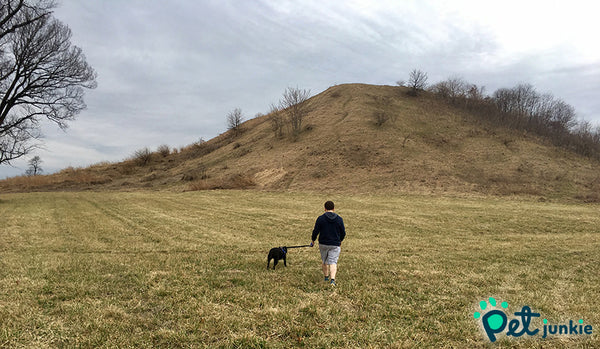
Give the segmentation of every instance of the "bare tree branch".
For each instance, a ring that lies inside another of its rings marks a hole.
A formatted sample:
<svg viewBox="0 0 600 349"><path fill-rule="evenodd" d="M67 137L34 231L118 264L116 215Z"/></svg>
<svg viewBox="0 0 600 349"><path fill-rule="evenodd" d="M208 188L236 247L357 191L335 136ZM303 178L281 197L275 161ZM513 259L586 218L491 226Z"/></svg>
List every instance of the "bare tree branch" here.
<svg viewBox="0 0 600 349"><path fill-rule="evenodd" d="M78 113L86 107L83 98L85 88L96 88L96 74L86 61L81 49L71 44L71 32L68 27L53 17L50 11L54 6L53 1L37 0L10 0L0 7L0 151L0 163L7 163L24 155L34 147L25 144L40 137L38 120L44 117L65 129L68 121L73 120Z"/></svg>
<svg viewBox="0 0 600 349"><path fill-rule="evenodd" d="M288 87L283 94L283 99L281 100L279 109L285 112L288 117L293 134L298 135L302 129L302 122L304 118L310 111L310 107L307 102L310 97L310 90L302 90L296 87L297 88Z"/></svg>
<svg viewBox="0 0 600 349"><path fill-rule="evenodd" d="M279 107L274 104L271 104L269 114L269 119L271 123L272 128L277 138L282 138L284 134L284 130L285 126L284 119L281 112Z"/></svg>
<svg viewBox="0 0 600 349"><path fill-rule="evenodd" d="M54 1L41 1L27 2L24 0L8 0L0 6L0 41L6 36L25 26L29 25L41 19L50 15L55 5Z"/></svg>
<svg viewBox="0 0 600 349"><path fill-rule="evenodd" d="M409 94L413 96L417 96L420 91L426 88L428 78L426 73L416 69L413 69L409 75L408 86L410 89Z"/></svg>
<svg viewBox="0 0 600 349"><path fill-rule="evenodd" d="M234 110L228 113L226 119L227 119L228 129L229 130L233 131L236 135L240 132L240 128L244 118L243 117L242 112L240 108L235 108Z"/></svg>
<svg viewBox="0 0 600 349"><path fill-rule="evenodd" d="M37 155L30 159L28 163L29 167L26 171L26 175L31 176L35 176L40 174L44 171L41 167L41 163L43 162L40 157Z"/></svg>

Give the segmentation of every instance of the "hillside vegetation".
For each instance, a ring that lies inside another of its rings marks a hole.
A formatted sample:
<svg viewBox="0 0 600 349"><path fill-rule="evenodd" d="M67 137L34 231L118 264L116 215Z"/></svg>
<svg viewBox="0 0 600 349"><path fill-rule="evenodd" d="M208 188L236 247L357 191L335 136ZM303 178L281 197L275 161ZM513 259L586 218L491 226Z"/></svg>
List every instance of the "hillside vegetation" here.
<svg viewBox="0 0 600 349"><path fill-rule="evenodd" d="M310 99L310 112L303 121L302 133L285 132L281 137L272 128L269 114L244 122L236 132L227 132L211 140L175 150L169 149L117 163L104 163L81 169L68 168L54 175L13 178L0 182L0 190L6 192L14 191L103 189L118 190L137 188L168 189L177 191L222 188L250 188L270 190L319 191L325 189L344 193L385 192L422 193L475 193L499 195L532 195L547 198L574 198L587 201L600 200L600 165L598 161L554 145L550 141L532 133L501 127L489 122L428 93L411 98L402 87L347 84L332 87Z"/></svg>

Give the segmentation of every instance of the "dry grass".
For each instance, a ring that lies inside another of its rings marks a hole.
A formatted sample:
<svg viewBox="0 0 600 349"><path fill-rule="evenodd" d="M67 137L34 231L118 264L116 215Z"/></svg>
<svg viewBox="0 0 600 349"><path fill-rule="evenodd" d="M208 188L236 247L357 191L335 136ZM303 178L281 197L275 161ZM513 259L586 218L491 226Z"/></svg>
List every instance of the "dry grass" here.
<svg viewBox="0 0 600 349"><path fill-rule="evenodd" d="M596 270L600 255L598 206L549 203L491 198L463 198L424 196L360 196L242 191L206 191L202 192L62 193L9 194L0 196L0 245L3 253L0 262L0 347L55 347L108 348L116 347L203 348L338 348L489 347L473 316L479 301L491 296L515 306L526 304L554 321L582 318L595 327L599 325L600 277ZM317 249L298 249L290 252L288 267L266 272L266 252L273 246L307 243L314 221L326 199L333 199L346 223L348 234L340 260L337 289L328 288L322 281ZM596 347L600 344L595 333L590 337L566 337L548 340L537 338L501 339L493 347L540 348Z"/></svg>
<svg viewBox="0 0 600 349"><path fill-rule="evenodd" d="M96 186L108 183L112 180L111 176L97 171L93 168L87 169L77 169L69 167L56 174L48 175L26 176L17 176L0 181L0 191L9 192L26 192L40 190L46 190L56 188L75 188L80 189L89 186Z"/></svg>
<svg viewBox="0 0 600 349"><path fill-rule="evenodd" d="M226 178L220 178L214 179L206 178L202 178L191 183L188 188L189 191L211 190L218 189L246 189L251 188L257 186L253 176L250 176L246 174L241 174L233 174Z"/></svg>

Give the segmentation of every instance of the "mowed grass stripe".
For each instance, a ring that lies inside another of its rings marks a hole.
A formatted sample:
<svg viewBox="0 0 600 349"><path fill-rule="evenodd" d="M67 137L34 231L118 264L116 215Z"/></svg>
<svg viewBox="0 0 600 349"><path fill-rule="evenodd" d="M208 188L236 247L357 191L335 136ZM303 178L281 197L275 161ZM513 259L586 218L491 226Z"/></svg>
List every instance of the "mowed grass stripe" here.
<svg viewBox="0 0 600 349"><path fill-rule="evenodd" d="M600 324L598 312L600 279L596 270L600 258L598 206L533 202L514 199L411 196L331 196L296 193L271 193L247 191L215 191L211 192L55 193L15 194L0 196L0 211L7 225L1 225L0 294L0 346L51 347L266 347L270 348L309 347L487 347L486 342L473 316L479 301L493 296L516 307L528 304L555 322L583 318L590 324ZM345 221L349 235L343 246L337 289L331 290L321 280L317 249L293 249L288 256L288 269L279 264L277 271L265 271L267 250L278 245L308 243L315 217L322 213L322 203L332 197ZM564 337L547 341L536 339L499 340L499 347L563 347L599 345L595 336L588 338Z"/></svg>

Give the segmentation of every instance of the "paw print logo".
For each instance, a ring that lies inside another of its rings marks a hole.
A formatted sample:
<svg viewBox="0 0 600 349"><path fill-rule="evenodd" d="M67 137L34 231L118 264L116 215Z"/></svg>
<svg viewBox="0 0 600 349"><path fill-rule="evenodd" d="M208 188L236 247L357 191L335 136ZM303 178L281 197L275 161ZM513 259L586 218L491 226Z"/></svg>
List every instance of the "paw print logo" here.
<svg viewBox="0 0 600 349"><path fill-rule="evenodd" d="M505 328L508 322L507 316L505 312L496 308L498 302L493 297L489 297L489 307L487 301L481 301L479 305L482 312L477 311L473 315L475 319L480 319L488 337L491 342L496 342L496 334L502 332ZM505 309L509 308L507 302L502 302L500 305L501 308Z"/></svg>

